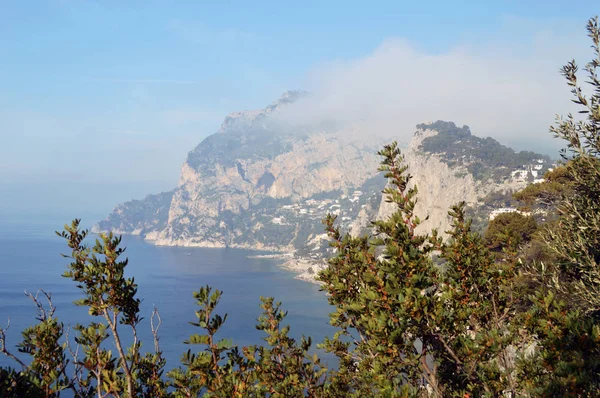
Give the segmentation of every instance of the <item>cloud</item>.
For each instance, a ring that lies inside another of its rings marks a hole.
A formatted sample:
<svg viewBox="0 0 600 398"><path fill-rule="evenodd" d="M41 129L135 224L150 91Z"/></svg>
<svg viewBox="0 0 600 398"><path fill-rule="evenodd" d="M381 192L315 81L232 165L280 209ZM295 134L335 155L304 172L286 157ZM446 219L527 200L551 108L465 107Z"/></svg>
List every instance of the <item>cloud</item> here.
<svg viewBox="0 0 600 398"><path fill-rule="evenodd" d="M476 135L492 137L514 146L553 153L558 144L548 132L548 128L554 121L556 113L565 114L573 109L568 88L559 73L559 68L575 54L590 55L583 32L572 41L554 40L555 32L545 30L530 32L519 43L491 40L480 45L462 45L441 53L433 53L417 48L410 42L401 38L391 38L383 42L370 54L361 58L324 64L313 69L306 78L305 85L313 94L282 111L277 117L291 124L313 123L326 120L354 127L366 136L393 137L401 141L409 140L415 125L424 121L451 120L460 125L468 124ZM580 58L582 64L588 60Z"/></svg>

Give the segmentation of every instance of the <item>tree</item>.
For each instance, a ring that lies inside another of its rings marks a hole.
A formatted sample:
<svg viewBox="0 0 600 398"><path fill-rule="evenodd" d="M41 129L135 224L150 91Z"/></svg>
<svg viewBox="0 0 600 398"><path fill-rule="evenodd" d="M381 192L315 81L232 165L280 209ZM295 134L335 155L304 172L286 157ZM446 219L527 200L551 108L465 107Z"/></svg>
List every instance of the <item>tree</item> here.
<svg viewBox="0 0 600 398"><path fill-rule="evenodd" d="M316 355L310 356L311 340L303 338L300 344L288 336L289 326L280 327L286 314L272 298L261 298L261 307L264 313L258 320L257 329L265 331L267 345L244 347L240 350L227 339L216 340L215 336L227 318L213 313L222 293L207 286L202 288L194 295L200 308L196 313L198 321L191 324L204 330L205 334L193 334L185 343L205 346L204 350L196 354L189 350L182 358L183 368L174 369L169 374L177 397L193 397L203 394L208 397L236 397L259 396L284 397L303 396L314 397L323 396L327 369Z"/></svg>
<svg viewBox="0 0 600 398"><path fill-rule="evenodd" d="M342 235L338 228L334 227L335 217L329 215L324 222L337 254L329 262L329 267L320 273L319 279L324 282L329 301L336 309L331 316L331 324L341 330L332 338L325 341L323 347L337 356L341 363L333 381L339 390L359 396L417 394L420 388L425 386L423 376L434 390L439 389L437 373L427 361L431 327L426 314L435 312L431 295L435 283L436 271L429 255L439 243L436 236L419 235L414 230L421 221L413 213L417 188L406 189L410 179L395 143L384 148L380 153L383 157L381 169L390 180L390 186L385 189L387 200L397 205L398 210L387 220L374 223L379 238L372 242L368 236L354 238L348 234Z"/></svg>
<svg viewBox="0 0 600 398"><path fill-rule="evenodd" d="M532 184L515 193L513 197L525 205L524 210L531 211L535 209L544 210L544 214L554 210L561 200L571 193L572 180L569 174L569 165L567 161L567 165L560 165L554 169L545 173L543 182Z"/></svg>
<svg viewBox="0 0 600 398"><path fill-rule="evenodd" d="M515 337L509 322L516 309L511 287L514 273L513 264L495 262L479 234L472 232L470 222L465 219L464 203L455 206L449 214L453 221L449 240L443 243L435 230L429 235L416 232L421 220L413 212L416 203L417 187L408 188L410 176L395 142L379 152L383 159L381 168L391 183L385 190L387 200L395 204L398 210L387 220L374 221L375 238L344 235L334 225L335 217L327 217L325 224L337 254L329 262L330 266L320 273L329 301L337 309L331 315L331 323L341 330L332 338L325 341L323 347L338 356L341 367L331 376L337 389L353 396L404 396L408 395L457 396L495 396L515 390L516 385L510 374L512 363L507 349ZM430 256L435 252L440 253L441 265L435 266Z"/></svg>
<svg viewBox="0 0 600 398"><path fill-rule="evenodd" d="M566 162L564 172L570 180L561 194L557 207L558 219L544 228L543 239L549 249L553 252L556 264L541 264L531 273L538 281L535 291L530 294L531 309L524 315L523 326L535 337L538 348L530 358L521 358L521 372L529 381L526 387L531 394L546 396L566 395L573 396L598 396L600 391L600 268L600 81L597 76L597 70L600 65L600 32L597 17L588 22L587 29L592 42L594 57L585 67L592 96L586 97L577 77L578 67L574 60L562 68L562 73L572 90L573 101L580 106L581 120L570 114L565 118L558 118L557 123L551 130L555 135L567 142L567 149L561 154Z"/></svg>
<svg viewBox="0 0 600 398"><path fill-rule="evenodd" d="M533 217L524 215L518 212L510 212L498 215L490 222L484 236L485 244L491 249L500 251L504 249L512 251L516 251L522 244L530 241L533 235L537 230L537 224Z"/></svg>

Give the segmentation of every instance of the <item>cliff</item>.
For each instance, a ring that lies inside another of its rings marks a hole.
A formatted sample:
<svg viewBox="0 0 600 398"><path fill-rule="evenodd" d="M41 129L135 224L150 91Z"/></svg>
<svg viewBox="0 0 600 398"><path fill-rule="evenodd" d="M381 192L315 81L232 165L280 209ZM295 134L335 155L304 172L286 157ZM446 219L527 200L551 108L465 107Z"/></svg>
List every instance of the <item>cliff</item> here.
<svg viewBox="0 0 600 398"><path fill-rule="evenodd" d="M337 215L342 228L355 235L370 232L370 219L386 217L393 210L380 193L387 182L377 172L379 159L376 154L383 143L349 128L321 125L290 127L272 116L305 94L301 92L290 92L263 110L233 113L226 118L219 131L203 140L188 156L182 168L178 186L171 192L152 195L117 206L108 219L97 224L95 231L110 230L124 234L139 234L159 245L247 248L295 253L295 257L309 263L322 260L328 250L328 244L322 228L321 219L328 212ZM404 147L405 160L420 192L416 212L422 218L430 216L421 229L438 228L441 233L448 229L448 207L460 201L465 201L475 209L482 206L482 199L492 192L510 192L538 179L550 165L549 158L529 152L516 152L489 138L485 139L473 136L467 126L457 127L453 122L438 122L418 125L411 141Z"/></svg>
<svg viewBox="0 0 600 398"><path fill-rule="evenodd" d="M171 205L174 191L170 191L157 194L152 194L147 196L141 200L132 200L123 204L118 204L105 221L101 221L94 226L94 231L106 231L110 230L117 234L125 234L147 236L165 228L167 225L169 209Z"/></svg>

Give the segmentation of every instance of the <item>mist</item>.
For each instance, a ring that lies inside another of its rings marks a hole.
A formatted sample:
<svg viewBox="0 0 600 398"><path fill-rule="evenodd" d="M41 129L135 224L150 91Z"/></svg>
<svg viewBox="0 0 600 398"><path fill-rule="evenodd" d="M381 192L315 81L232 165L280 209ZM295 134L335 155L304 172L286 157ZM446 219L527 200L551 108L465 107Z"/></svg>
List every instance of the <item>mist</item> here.
<svg viewBox="0 0 600 398"><path fill-rule="evenodd" d="M500 43L489 43L489 47L458 47L446 52L435 54L422 51L404 39L388 39L370 54L362 58L325 64L313 69L306 77L304 85L312 93L273 116L283 122L300 125L328 122L343 126L352 132L368 138L379 137L407 142L415 131L415 125L423 122L441 120L453 121L458 125L469 125L473 134L484 137L489 136L516 149L534 150L555 156L562 143L552 137L548 130L555 120L557 114L565 115L574 109L568 88L559 72L561 66L575 56L588 54L585 40L574 41L575 45L563 46L551 35L534 35L535 40L509 50ZM577 57L581 64L587 62L585 58Z"/></svg>

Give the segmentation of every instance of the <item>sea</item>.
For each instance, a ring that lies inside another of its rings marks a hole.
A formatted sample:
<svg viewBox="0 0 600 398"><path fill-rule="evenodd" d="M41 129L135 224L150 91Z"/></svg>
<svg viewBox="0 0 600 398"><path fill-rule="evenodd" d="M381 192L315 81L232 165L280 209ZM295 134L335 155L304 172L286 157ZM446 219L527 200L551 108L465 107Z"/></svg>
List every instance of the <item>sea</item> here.
<svg viewBox="0 0 600 398"><path fill-rule="evenodd" d="M138 287L138 297L142 299L141 314L144 318L138 328L139 335L144 344L142 350L152 350L152 335L150 329L150 316L155 305L163 321L159 331L161 349L167 361L167 370L179 366L181 355L189 349L196 351L203 347L186 345L184 341L191 335L202 331L190 324L196 320L195 313L197 307L192 293L207 285L224 292L215 313L228 316L225 324L217 337L228 338L239 346L263 343L264 333L254 328L261 313L259 296L274 297L288 313L284 323L291 326L290 336L299 339L303 334L311 337L314 343L321 342L325 336L331 336L334 331L328 321L328 315L332 310L325 295L317 285L294 279L294 274L281 268L277 259L249 257L260 253L245 250L172 247L157 247L136 236L123 236L122 244L127 248L124 254L129 260L125 275L134 277ZM60 254L71 254L65 240L53 232L62 229L62 224L48 221L0 221L0 325L5 328L10 320L10 328L6 331L7 348L25 361L27 356L18 352L15 347L21 340L21 331L36 322L37 309L24 292L36 293L40 289L50 293L57 317L64 323L66 329L77 324L85 324L98 319L90 316L85 308L74 306L73 301L83 297L73 281L61 276L68 266L69 260ZM10 359L0 354L0 366L17 366ZM332 362L331 356L323 354L326 362ZM127 335L128 331L122 327L122 334Z"/></svg>

